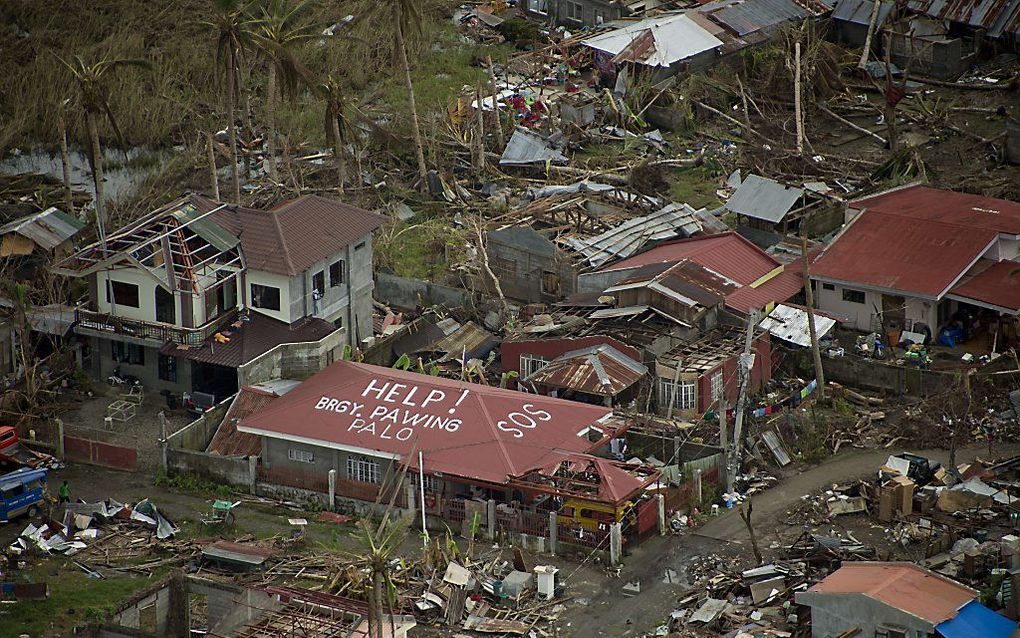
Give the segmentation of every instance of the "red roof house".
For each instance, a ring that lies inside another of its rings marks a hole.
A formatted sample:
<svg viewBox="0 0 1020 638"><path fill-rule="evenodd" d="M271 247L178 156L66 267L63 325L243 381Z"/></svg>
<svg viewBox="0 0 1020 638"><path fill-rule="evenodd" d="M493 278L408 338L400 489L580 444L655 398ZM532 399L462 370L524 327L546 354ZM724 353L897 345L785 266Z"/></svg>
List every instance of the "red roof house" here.
<svg viewBox="0 0 1020 638"><path fill-rule="evenodd" d="M1009 275L1018 264L1020 240L1020 203L913 185L856 201L847 208L851 219L811 266L811 278L822 284L817 295L819 307L840 316L862 330L872 330L877 316L908 330L918 324L932 332L961 308L988 309L1011 315L1020 314L1020 279Z"/></svg>

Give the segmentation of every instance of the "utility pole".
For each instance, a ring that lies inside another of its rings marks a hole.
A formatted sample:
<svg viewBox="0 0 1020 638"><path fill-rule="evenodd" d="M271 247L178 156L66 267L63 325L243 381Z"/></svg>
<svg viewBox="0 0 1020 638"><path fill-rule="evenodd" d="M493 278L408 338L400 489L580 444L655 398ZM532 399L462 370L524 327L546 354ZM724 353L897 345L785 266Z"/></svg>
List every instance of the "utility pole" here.
<svg viewBox="0 0 1020 638"><path fill-rule="evenodd" d="M743 436L743 425L747 404L750 382L750 372L754 362L754 356L752 352L754 329L758 322L759 315L757 310L752 310L749 316L745 336L744 350L739 361L739 393L735 412L734 435L731 447L731 452L728 456L730 469L727 473L727 481L728 491L732 491L735 478L740 470Z"/></svg>
<svg viewBox="0 0 1020 638"><path fill-rule="evenodd" d="M727 420L727 409L725 397L725 376L723 386L720 391L717 402L717 412L719 417L720 435L720 446L725 457L725 461L722 465L724 475L722 483L725 485L727 494L733 491L733 486L732 475L729 468L729 450Z"/></svg>
<svg viewBox="0 0 1020 638"><path fill-rule="evenodd" d="M818 400L822 403L825 399L825 382L814 316L814 297L810 279L807 239L806 234L802 233L802 265L809 333L816 378L818 395Z"/></svg>
<svg viewBox="0 0 1020 638"><path fill-rule="evenodd" d="M798 154L803 154L804 146L804 132L803 117L801 99L801 44L799 40L795 43L795 87L795 108L796 130L796 141Z"/></svg>

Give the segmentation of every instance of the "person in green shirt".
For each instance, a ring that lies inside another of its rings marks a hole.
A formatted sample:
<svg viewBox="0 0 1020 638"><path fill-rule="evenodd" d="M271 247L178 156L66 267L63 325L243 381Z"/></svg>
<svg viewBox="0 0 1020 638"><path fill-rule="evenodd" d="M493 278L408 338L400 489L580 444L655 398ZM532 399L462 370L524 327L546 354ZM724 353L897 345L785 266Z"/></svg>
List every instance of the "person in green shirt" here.
<svg viewBox="0 0 1020 638"><path fill-rule="evenodd" d="M60 487L58 491L59 501L61 504L70 502L70 490L69 485L67 480L64 480Z"/></svg>

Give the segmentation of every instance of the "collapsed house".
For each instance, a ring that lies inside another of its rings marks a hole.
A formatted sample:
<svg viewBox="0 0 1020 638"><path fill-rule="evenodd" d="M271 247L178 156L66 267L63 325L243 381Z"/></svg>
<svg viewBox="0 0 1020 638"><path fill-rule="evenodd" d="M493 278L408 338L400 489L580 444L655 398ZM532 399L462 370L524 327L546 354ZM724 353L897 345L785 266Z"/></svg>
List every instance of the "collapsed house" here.
<svg viewBox="0 0 1020 638"><path fill-rule="evenodd" d="M162 207L58 262L53 269L56 273L84 279L88 285L88 302L75 310L75 332L83 340L83 369L101 380L116 372L136 378L148 388L179 392L199 391L222 397L235 393L240 385L251 381L242 371L266 354L290 344L306 343L310 361L322 361L345 342L355 345L372 331L372 232L384 222L382 216L316 196L304 196L265 211L214 202L192 193Z"/></svg>
<svg viewBox="0 0 1020 638"><path fill-rule="evenodd" d="M894 346L904 331L912 333L911 340L917 343L935 339L946 345L980 338L988 341L982 347L997 346L1001 349L1017 341L1016 317L1020 312L1020 279L1014 276L1020 242L1020 203L914 185L888 191L848 204L845 226L811 266L811 279L815 283L818 308L843 320L850 328L887 335Z"/></svg>

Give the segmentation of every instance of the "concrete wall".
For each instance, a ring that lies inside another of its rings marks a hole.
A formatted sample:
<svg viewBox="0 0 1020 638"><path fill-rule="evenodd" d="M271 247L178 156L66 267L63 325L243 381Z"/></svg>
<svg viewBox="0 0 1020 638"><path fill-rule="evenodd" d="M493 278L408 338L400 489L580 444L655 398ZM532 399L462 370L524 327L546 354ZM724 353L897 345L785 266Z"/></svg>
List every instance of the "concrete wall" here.
<svg viewBox="0 0 1020 638"><path fill-rule="evenodd" d="M148 392L157 394L165 389L178 394L192 391L192 365L190 361L178 358L176 369L176 383L159 379L159 346L154 347L152 341L112 334L108 337L87 337L91 351L92 368L87 371L96 379L104 383L118 365L122 375L129 375L137 377ZM113 357L113 341L141 345L144 349L144 364L136 365L125 362L114 362Z"/></svg>
<svg viewBox="0 0 1020 638"><path fill-rule="evenodd" d="M304 379L318 372L341 357L346 337L346 330L337 330L317 342L309 342L282 344L237 369L239 386L256 384L279 378L296 379Z"/></svg>
<svg viewBox="0 0 1020 638"><path fill-rule="evenodd" d="M919 396L927 396L940 392L956 383L955 373L923 370L913 367L898 366L880 361L853 356L834 358L822 357L824 373L827 381L834 381L848 386L890 392L894 394L909 394ZM796 354L800 359L799 369L811 369L810 351L806 349Z"/></svg>
<svg viewBox="0 0 1020 638"><path fill-rule="evenodd" d="M812 638L827 638L838 635L856 626L860 628L860 632L855 634L855 638L875 638L877 629L884 627L906 630L908 638L926 638L934 632L934 625L860 594L825 594L810 592L802 592L795 595L797 603L810 605L811 609L811 618Z"/></svg>
<svg viewBox="0 0 1020 638"><path fill-rule="evenodd" d="M598 293L618 283L632 274L638 269L636 268L603 272L592 272L579 274L577 286L580 293Z"/></svg>
<svg viewBox="0 0 1020 638"><path fill-rule="evenodd" d="M342 451L324 447L263 437L262 463L265 467L288 469L322 476L324 481L330 469L336 469L338 478L342 479L353 480L347 471L347 461L348 457L361 458L371 458L379 462L380 480L385 476L392 461L386 458L374 457ZM289 457L289 450L298 450L311 452L313 456L313 462L292 461Z"/></svg>
<svg viewBox="0 0 1020 638"><path fill-rule="evenodd" d="M167 435L168 448L197 451L205 451L230 405L235 397L231 396L219 403L200 417L182 428Z"/></svg>
<svg viewBox="0 0 1020 638"><path fill-rule="evenodd" d="M883 293L861 287L847 286L815 281L815 293L819 309L849 319L843 325L868 333L872 327L872 318L877 310L883 311ZM938 331L937 304L932 300L908 297L905 300L904 314L909 327L919 322L926 324L931 330L933 335ZM863 291L865 295L865 303L861 304L843 300L843 289Z"/></svg>
<svg viewBox="0 0 1020 638"><path fill-rule="evenodd" d="M909 68L914 72L941 78L955 77L967 69L974 60L961 38L944 38L936 36L920 38L895 33L892 40L891 60L901 68Z"/></svg>
<svg viewBox="0 0 1020 638"><path fill-rule="evenodd" d="M541 6L539 0L522 0L521 7L528 16L540 21L547 22L551 17L557 25L564 25L569 27L594 26L600 23L596 17L601 17L601 22L607 22L618 19L627 13L620 4L606 0L570 0L581 5L581 19L568 18L567 0L547 0L547 13L542 13L536 10Z"/></svg>
<svg viewBox="0 0 1020 638"><path fill-rule="evenodd" d="M249 462L247 458L227 457L220 455L183 449L169 448L167 452L167 473L171 475L182 474L196 475L218 483L237 486L247 486L251 484L251 475L249 469Z"/></svg>
<svg viewBox="0 0 1020 638"><path fill-rule="evenodd" d="M443 305L450 308L469 307L473 305L473 299L470 293L462 289L449 287L420 280L404 278L384 273L376 273L377 296L379 300L395 308L413 310L420 306Z"/></svg>
<svg viewBox="0 0 1020 638"><path fill-rule="evenodd" d="M560 298L573 294L576 289L576 276L568 256L546 237L528 227L514 227L488 233L486 244L490 265L500 280L502 291L507 297L531 303L556 301ZM560 278L558 292L543 292L543 276L545 272L554 273ZM513 264L513 274L508 274L497 265L501 260ZM481 280L486 288L492 287L491 282L486 275Z"/></svg>

